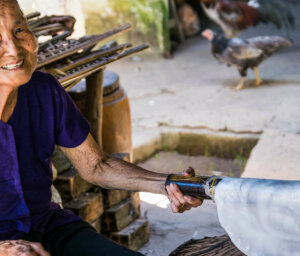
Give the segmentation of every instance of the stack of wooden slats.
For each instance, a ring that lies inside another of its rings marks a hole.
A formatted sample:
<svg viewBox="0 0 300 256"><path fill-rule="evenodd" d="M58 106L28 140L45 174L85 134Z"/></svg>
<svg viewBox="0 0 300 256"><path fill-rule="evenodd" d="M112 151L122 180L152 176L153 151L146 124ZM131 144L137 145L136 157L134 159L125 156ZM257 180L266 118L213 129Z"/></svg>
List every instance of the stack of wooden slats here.
<svg viewBox="0 0 300 256"><path fill-rule="evenodd" d="M72 19L72 17L68 16L64 19L59 16L43 17L39 17L39 13L34 13L27 15L28 22L34 32L35 30L37 36L50 36L50 39L40 44L39 47L37 69L43 70L53 74L64 87L68 90L75 85L82 79L103 68L110 63L131 55L135 54L148 48L149 46L144 44L134 47L129 43L119 45L119 44L115 42L106 44L98 49L94 50L100 42L125 32L131 29L131 24L126 24L117 28L99 35L95 35L85 36L77 40L68 38L73 31L72 26L66 26L66 20ZM53 22L53 20L58 22L52 24L47 24L47 22Z"/></svg>
<svg viewBox="0 0 300 256"><path fill-rule="evenodd" d="M149 237L149 226L147 220L141 218L139 194L118 190L105 190L91 184L82 179L76 170L60 150L56 148L52 160L53 164L57 170L57 176L54 182L55 187L59 192L62 199L63 207L72 211L82 217L82 219L92 224L99 233L103 233L117 242L131 249L136 250L148 241ZM126 24L118 28L99 35L86 36L76 40L67 38L72 34L73 28L66 25L65 20L72 21L73 17L66 17L66 18L51 16L40 17L39 13L34 13L27 16L29 24L37 37L44 36L51 36L48 40L41 43L39 48L37 69L49 72L54 75L67 91L75 85L83 78L87 77L93 73L102 69L108 64L148 48L145 44L133 48L130 43L119 44L114 41L103 46L95 50L97 44L102 41L129 30L131 26Z"/></svg>

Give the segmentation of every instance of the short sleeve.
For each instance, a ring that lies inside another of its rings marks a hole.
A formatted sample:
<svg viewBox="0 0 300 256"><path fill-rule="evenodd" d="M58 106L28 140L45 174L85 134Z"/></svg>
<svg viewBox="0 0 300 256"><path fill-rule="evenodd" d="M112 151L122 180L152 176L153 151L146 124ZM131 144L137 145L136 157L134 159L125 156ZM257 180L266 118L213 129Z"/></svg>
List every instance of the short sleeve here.
<svg viewBox="0 0 300 256"><path fill-rule="evenodd" d="M87 121L83 116L75 104L70 96L59 83L55 78L53 78L55 85L56 94L56 98L57 102L55 119L56 126L55 143L61 146L71 148L78 146L86 139L90 131L90 127Z"/></svg>

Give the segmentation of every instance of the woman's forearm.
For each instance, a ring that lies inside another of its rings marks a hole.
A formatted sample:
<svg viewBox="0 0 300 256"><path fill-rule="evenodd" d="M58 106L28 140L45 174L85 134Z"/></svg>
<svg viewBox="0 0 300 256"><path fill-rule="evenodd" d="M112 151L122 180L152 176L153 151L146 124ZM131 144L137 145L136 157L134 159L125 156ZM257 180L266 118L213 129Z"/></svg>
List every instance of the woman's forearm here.
<svg viewBox="0 0 300 256"><path fill-rule="evenodd" d="M156 193L165 193L165 182L167 175L146 170L138 166L113 157L109 157L99 164L95 171L93 183L105 188L112 189L122 189L132 191L142 191Z"/></svg>
<svg viewBox="0 0 300 256"><path fill-rule="evenodd" d="M167 175L146 170L138 166L116 158L110 157L102 151L93 139L90 134L83 143L75 148L68 148L60 147L70 160L83 178L89 182L108 189L119 189L131 191L142 191L156 193L168 194L173 212L181 212L188 210L192 207L196 207L202 204L202 200L186 196L180 191L179 187L175 185L169 186L167 188L168 193L166 193L165 186L165 182Z"/></svg>
<svg viewBox="0 0 300 256"><path fill-rule="evenodd" d="M60 147L61 149L67 156L83 178L89 182L105 188L116 189L122 189L132 191L143 191L157 193L165 193L165 189L164 186L167 175L146 170L138 166L116 158L110 157L102 151L93 139L90 134L82 144L75 148L68 148Z"/></svg>

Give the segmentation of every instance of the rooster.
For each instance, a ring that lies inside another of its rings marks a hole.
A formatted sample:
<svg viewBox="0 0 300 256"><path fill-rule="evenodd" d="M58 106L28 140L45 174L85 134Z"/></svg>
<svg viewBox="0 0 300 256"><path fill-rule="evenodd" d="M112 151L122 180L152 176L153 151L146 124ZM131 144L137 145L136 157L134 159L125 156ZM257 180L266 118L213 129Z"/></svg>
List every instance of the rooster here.
<svg viewBox="0 0 300 256"><path fill-rule="evenodd" d="M223 33L213 31L209 29L207 29L201 33L205 37L211 42L211 51L215 58L226 64L230 66L235 65L238 69L241 76L241 80L235 89L239 90L243 88L246 78L248 69L251 68L255 71L256 79L256 86L260 85L262 81L259 74L258 68L259 64L263 62L267 58L271 56L272 54L285 47L290 47L292 44L292 40L277 36L261 36L248 39L244 40L240 38L234 38L230 39L224 36Z"/></svg>
<svg viewBox="0 0 300 256"><path fill-rule="evenodd" d="M200 0L202 7L209 18L218 24L223 30L227 37L232 38L238 35L242 31L250 27L255 26L261 23L273 23L278 29L285 27L289 33L290 28L295 28L295 17L292 10L299 4L300 0Z"/></svg>

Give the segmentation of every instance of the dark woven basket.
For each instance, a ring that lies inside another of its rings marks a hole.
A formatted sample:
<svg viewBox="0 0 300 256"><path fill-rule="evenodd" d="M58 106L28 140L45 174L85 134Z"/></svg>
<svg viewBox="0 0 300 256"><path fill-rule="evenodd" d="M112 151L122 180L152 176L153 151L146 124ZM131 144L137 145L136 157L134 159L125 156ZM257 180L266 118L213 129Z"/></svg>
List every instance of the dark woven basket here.
<svg viewBox="0 0 300 256"><path fill-rule="evenodd" d="M192 239L181 245L168 256L211 256L215 255L224 256L246 256L239 249L238 250L227 235L222 236L212 237L204 237L206 238L196 240Z"/></svg>

